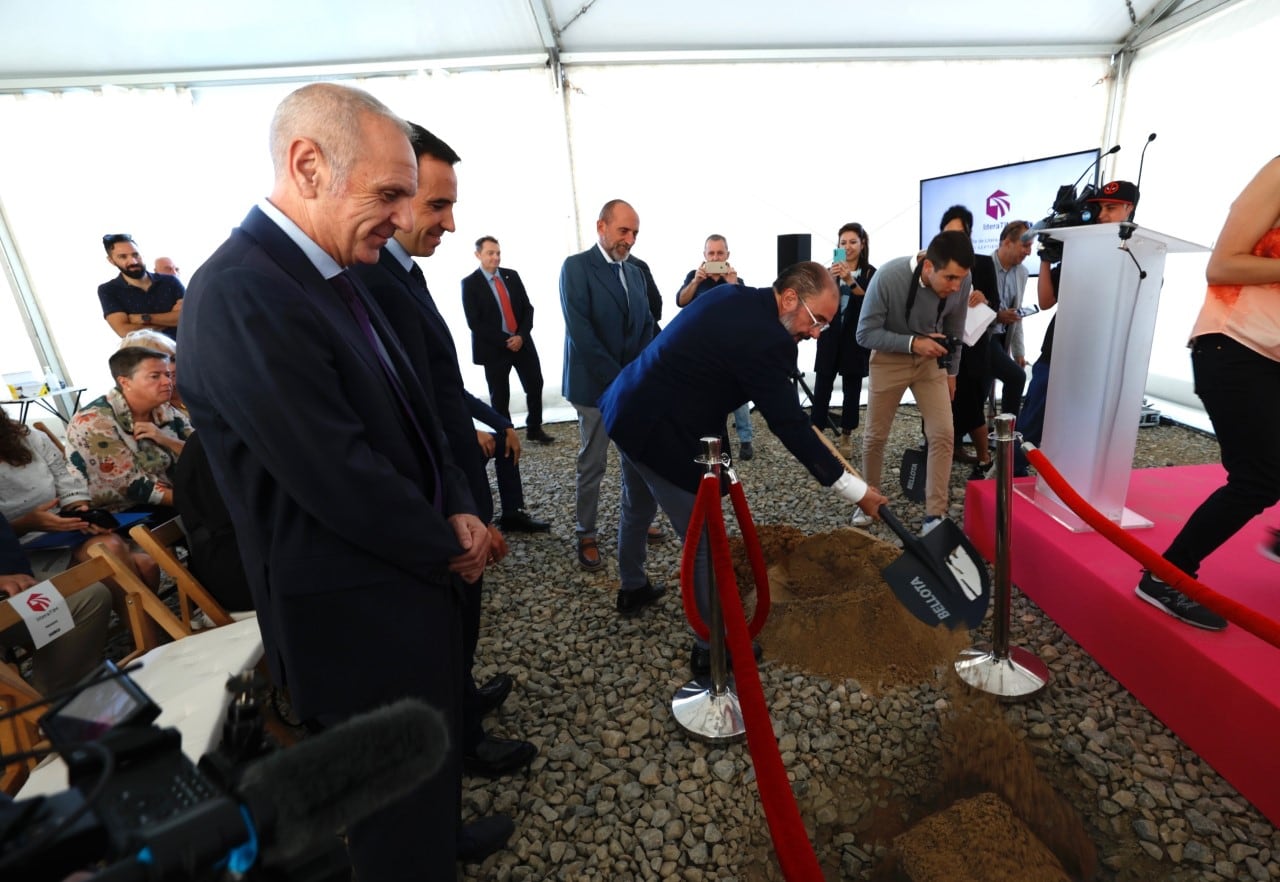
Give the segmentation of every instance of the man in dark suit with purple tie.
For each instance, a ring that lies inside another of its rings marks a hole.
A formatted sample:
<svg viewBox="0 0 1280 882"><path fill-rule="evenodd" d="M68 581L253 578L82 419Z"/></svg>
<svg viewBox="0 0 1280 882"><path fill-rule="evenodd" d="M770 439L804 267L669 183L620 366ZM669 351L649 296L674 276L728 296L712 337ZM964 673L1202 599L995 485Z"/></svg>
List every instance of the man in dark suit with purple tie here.
<svg viewBox="0 0 1280 882"><path fill-rule="evenodd" d="M550 445L555 440L542 428L542 401L543 379L538 355L531 336L534 310L518 272L500 266L501 254L498 240L490 235L476 240L476 256L482 266L461 281L463 308L472 336L473 363L483 366L493 408L510 420L510 371L514 368L525 392L527 410L526 437L531 441Z"/></svg>
<svg viewBox="0 0 1280 882"><path fill-rule="evenodd" d="M417 189L417 167L406 124L366 92L320 82L297 90L282 101L270 125L274 187L193 277L178 335L185 360L180 387L205 444L212 471L235 525L270 668L300 716L322 728L409 695L441 709L450 727L452 747L439 774L347 829L354 872L364 882L454 878L459 831L463 596L480 577L490 552L490 536L478 516L464 476L452 459L430 396L431 376L407 357L386 317L347 268L373 262L395 231L412 229L410 201Z"/></svg>

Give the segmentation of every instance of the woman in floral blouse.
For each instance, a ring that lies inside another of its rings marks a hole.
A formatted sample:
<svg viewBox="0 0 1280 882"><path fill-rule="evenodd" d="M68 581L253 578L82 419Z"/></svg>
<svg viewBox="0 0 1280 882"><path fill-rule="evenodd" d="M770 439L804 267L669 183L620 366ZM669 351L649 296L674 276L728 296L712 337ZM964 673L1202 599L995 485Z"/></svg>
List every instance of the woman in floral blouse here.
<svg viewBox="0 0 1280 882"><path fill-rule="evenodd" d="M92 505L113 511L173 506L171 472L193 428L184 416L169 403L174 388L172 364L168 354L137 346L122 348L112 355L108 362L117 386L79 410L67 428L67 441L73 451L69 461L87 481Z"/></svg>

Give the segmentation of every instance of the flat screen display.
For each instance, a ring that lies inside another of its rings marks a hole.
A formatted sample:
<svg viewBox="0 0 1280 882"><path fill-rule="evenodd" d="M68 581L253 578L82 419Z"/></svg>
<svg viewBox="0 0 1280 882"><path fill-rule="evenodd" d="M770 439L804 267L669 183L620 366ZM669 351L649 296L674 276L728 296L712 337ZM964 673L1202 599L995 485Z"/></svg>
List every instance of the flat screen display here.
<svg viewBox="0 0 1280 882"><path fill-rule="evenodd" d="M1099 157L1100 151L1095 149L920 180L920 209L921 249L938 233L939 222L946 209L955 204L965 205L974 215L973 243L976 254L991 254L998 246L1000 232L1009 221L1021 219L1033 224L1050 213L1059 187L1076 181ZM1025 263L1030 274L1038 274L1040 263L1034 249ZM1077 192L1087 183L1097 183L1097 167L1077 185Z"/></svg>

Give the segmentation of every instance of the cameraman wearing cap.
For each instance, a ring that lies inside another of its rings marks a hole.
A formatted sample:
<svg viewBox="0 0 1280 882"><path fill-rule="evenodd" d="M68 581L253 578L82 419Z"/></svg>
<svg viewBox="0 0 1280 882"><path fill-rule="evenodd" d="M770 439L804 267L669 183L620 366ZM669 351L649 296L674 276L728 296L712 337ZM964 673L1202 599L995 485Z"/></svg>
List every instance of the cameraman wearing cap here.
<svg viewBox="0 0 1280 882"><path fill-rule="evenodd" d="M1040 357L1034 364L1017 428L1025 440L1037 445L1041 444L1056 318L1055 314L1044 336ZM1093 222L1099 224L1128 221L1132 216L1139 198L1137 185L1127 181L1118 180L1107 183L1088 202L1097 206L1097 217ZM1042 248L1039 253L1041 262L1037 285L1038 303L1041 310L1048 310L1057 304L1061 270L1061 250L1057 251L1056 260L1048 249ZM1016 472L1020 476L1026 476L1026 460L1018 450Z"/></svg>
<svg viewBox="0 0 1280 882"><path fill-rule="evenodd" d="M872 486L880 486L885 446L902 394L910 388L919 408L928 441L926 484L926 514L921 535L930 531L947 513L954 438L951 404L960 362L960 339L963 335L974 255L968 233L952 231L937 234L924 253L892 260L880 267L868 286L856 334L857 342L871 351L867 424L864 434L863 477Z"/></svg>

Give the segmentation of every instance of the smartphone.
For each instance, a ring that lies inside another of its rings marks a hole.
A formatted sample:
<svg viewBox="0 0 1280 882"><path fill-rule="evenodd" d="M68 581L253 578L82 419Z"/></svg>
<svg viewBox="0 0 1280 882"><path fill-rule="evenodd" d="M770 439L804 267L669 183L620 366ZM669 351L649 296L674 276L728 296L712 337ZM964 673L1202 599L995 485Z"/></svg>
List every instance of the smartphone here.
<svg viewBox="0 0 1280 882"><path fill-rule="evenodd" d="M833 250L833 263L845 262L847 259L847 252L845 248L840 247Z"/></svg>
<svg viewBox="0 0 1280 882"><path fill-rule="evenodd" d="M1026 317L1038 313L1041 309L1036 305L1029 305L1018 308L1017 313L1019 317Z"/></svg>
<svg viewBox="0 0 1280 882"><path fill-rule="evenodd" d="M709 275L723 275L727 273L729 266L727 261L706 261L702 270Z"/></svg>

